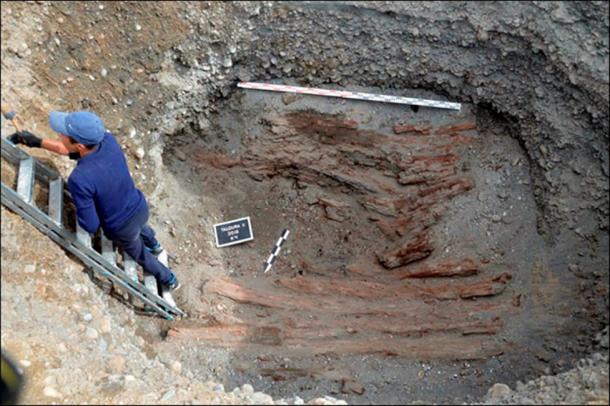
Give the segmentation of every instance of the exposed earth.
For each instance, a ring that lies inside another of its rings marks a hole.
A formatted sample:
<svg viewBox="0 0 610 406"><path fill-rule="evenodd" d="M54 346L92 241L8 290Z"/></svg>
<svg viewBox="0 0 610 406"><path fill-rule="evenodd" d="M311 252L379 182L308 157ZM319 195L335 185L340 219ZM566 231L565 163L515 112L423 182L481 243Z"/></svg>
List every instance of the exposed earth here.
<svg viewBox="0 0 610 406"><path fill-rule="evenodd" d="M496 403L608 403L608 2L454 3L402 2L170 2L148 3L92 2L2 2L2 101L10 103L24 127L41 136L56 137L47 124L48 111L87 109L97 112L125 150L133 177L151 205L151 223L173 258L171 264L184 286L173 296L188 316L174 322L144 314L90 281L84 265L15 214L2 206L2 347L21 365L27 380L22 403L196 403L311 404ZM238 89L241 80L406 96L463 103L460 111ZM217 249L212 230L215 223L250 216L255 239L239 245ZM44 151L22 148L67 176L75 163ZM263 274L263 263L284 228L291 233L271 271ZM2 181L13 185L15 170L2 160ZM2 137L15 131L8 120L2 120Z"/></svg>

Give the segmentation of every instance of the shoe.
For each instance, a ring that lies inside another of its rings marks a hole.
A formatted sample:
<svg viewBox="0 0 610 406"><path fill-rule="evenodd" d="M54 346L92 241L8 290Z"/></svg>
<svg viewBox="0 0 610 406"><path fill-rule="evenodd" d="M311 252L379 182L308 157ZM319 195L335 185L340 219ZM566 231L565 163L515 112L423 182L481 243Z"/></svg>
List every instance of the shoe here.
<svg viewBox="0 0 610 406"><path fill-rule="evenodd" d="M170 283L169 287L170 291L177 291L181 286L180 282L176 279L177 280L173 283Z"/></svg>
<svg viewBox="0 0 610 406"><path fill-rule="evenodd" d="M156 243L158 244L151 248L145 246L146 250L147 250L153 254L153 255L157 256L165 249L158 243Z"/></svg>
<svg viewBox="0 0 610 406"><path fill-rule="evenodd" d="M170 291L174 291L178 290L181 286L181 285L176 276L172 272L172 279L168 285L167 285Z"/></svg>

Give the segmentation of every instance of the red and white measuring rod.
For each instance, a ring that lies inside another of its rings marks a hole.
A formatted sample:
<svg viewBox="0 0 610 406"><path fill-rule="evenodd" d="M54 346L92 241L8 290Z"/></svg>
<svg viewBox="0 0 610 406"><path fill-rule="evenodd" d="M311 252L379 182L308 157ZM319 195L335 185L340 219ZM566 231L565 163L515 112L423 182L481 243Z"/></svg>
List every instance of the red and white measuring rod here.
<svg viewBox="0 0 610 406"><path fill-rule="evenodd" d="M367 93L333 90L283 85L261 83L249 82L240 82L236 85L241 88L295 93L342 98L383 102L401 104L413 105L437 108L460 110L462 104L458 103L430 100L388 95L380 95Z"/></svg>

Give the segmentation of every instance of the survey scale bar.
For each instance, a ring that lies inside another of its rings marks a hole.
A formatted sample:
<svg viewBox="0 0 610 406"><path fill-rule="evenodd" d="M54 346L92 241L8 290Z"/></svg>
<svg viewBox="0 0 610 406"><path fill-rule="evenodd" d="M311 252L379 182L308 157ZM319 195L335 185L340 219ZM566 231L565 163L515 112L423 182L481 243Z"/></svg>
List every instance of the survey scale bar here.
<svg viewBox="0 0 610 406"><path fill-rule="evenodd" d="M336 97L348 99L352 99L402 104L457 110L461 110L461 104L459 103L431 100L389 95L381 95L368 93L344 91L328 89L312 88L284 85L250 82L240 82L236 85L240 88L281 92L285 92L332 97Z"/></svg>

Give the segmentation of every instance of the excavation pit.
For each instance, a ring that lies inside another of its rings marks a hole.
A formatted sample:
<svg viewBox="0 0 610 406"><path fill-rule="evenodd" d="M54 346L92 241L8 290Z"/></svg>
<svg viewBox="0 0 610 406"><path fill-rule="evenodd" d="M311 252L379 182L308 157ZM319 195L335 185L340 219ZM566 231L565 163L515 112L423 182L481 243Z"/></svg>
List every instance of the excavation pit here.
<svg viewBox="0 0 610 406"><path fill-rule="evenodd" d="M165 146L164 163L179 184L180 194L206 203L189 207L191 222L185 224L193 242L203 247L203 253L186 259L184 277L197 288L182 294L182 305L197 322L175 323L168 330L167 344L229 350L236 375L226 377L229 386L260 377L264 391L280 398L296 391L307 395L321 389L343 395L351 402L395 402L416 390L431 401L443 401L461 391L471 394L497 381L513 381L547 367L548 362L567 362L543 349L542 343L566 344L555 338L566 326L545 314L543 301L561 302L558 312L568 315L575 299L553 278L547 264L548 249L536 226L538 211L533 195L528 158L506 124L491 112L465 103L459 112L444 110L249 90L236 90L232 97L219 104L219 111L206 130L172 135ZM211 224L250 216L255 240L223 249L214 248ZM272 269L264 275L264 263L284 228L291 233ZM411 88L403 92L413 97L440 99L439 95ZM351 90L380 93L380 88L360 88ZM422 389L419 383L424 376L429 387ZM213 265L200 272L202 261ZM445 386L447 392L438 392L436 384ZM435 366L432 373L422 364ZM196 370L198 361L189 366Z"/></svg>

